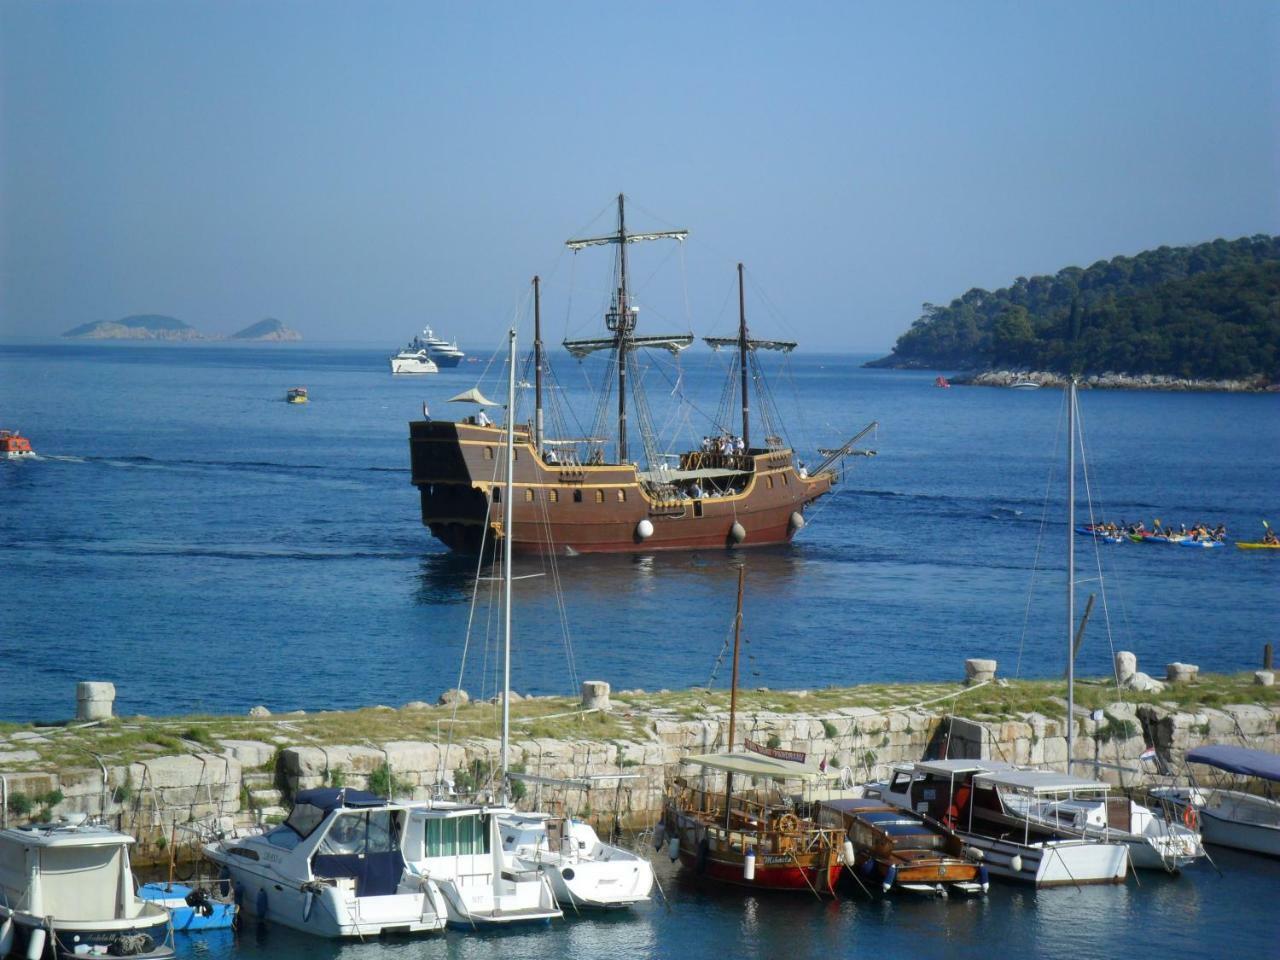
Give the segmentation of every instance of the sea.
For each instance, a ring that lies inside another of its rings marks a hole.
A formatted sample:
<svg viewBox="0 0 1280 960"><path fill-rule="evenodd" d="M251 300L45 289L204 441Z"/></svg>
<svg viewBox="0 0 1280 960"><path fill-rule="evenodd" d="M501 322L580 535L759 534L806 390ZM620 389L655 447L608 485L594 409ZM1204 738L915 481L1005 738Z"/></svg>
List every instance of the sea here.
<svg viewBox="0 0 1280 960"><path fill-rule="evenodd" d="M422 527L408 468L408 421L472 412L448 399L475 385L495 400L506 396L502 345L463 345L476 360L428 377L391 377L384 344L114 344L0 343L0 427L21 429L40 456L0 465L0 721L58 721L74 715L77 680L113 680L118 714L243 713L259 703L276 712L430 701L459 684L477 697L494 694L498 663L493 571L485 562L449 553ZM784 435L810 467L866 425L877 423L840 467L836 491L809 509L806 526L788 547L516 560L513 688L524 694L574 694L581 679L607 679L615 690L725 686L738 570L745 567L743 684L787 690L873 682L960 681L966 657L996 658L1001 677L1061 678L1067 653L1064 392L933 386L936 373L863 369L865 356L803 352L762 358L771 409L753 397L754 430ZM1280 956L1280 863L1219 849L1178 879L1144 873L1119 887L1035 891L999 885L981 899L764 897L702 888L657 855L665 898L636 911L487 936L461 933L337 946L271 927L179 940L180 956L197 958L658 957L894 956L925 957ZM1280 395L1104 391L1082 391L1078 519L1227 524L1231 539L1261 539L1264 520L1280 523ZM1097 597L1076 664L1081 675L1108 675L1116 649L1136 652L1139 668L1159 677L1173 660L1220 672L1258 669L1264 643L1280 638L1280 557L1269 552L1099 543L1075 535L1077 597ZM724 389L729 357L694 348L679 358L645 355L641 373L658 453L676 451L717 430L716 409L737 404ZM547 394L552 434L581 436L592 430L603 363L556 358ZM532 374L522 358L517 419L530 417ZM306 385L310 404L285 404L287 389Z"/></svg>

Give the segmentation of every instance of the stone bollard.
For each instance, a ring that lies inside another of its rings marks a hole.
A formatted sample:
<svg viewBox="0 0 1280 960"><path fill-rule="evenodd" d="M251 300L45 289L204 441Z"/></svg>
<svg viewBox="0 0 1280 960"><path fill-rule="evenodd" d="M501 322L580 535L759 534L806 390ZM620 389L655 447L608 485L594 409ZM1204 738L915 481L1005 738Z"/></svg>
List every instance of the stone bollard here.
<svg viewBox="0 0 1280 960"><path fill-rule="evenodd" d="M463 689L454 688L446 691L439 697L437 703L443 706L459 705L468 703L470 699L469 694Z"/></svg>
<svg viewBox="0 0 1280 960"><path fill-rule="evenodd" d="M76 717L78 721L89 721L109 719L113 716L113 705L116 692L113 682L86 681L77 683L77 712Z"/></svg>
<svg viewBox="0 0 1280 960"><path fill-rule="evenodd" d="M1260 670L1254 672L1254 681L1255 685L1269 687L1274 685L1275 679L1274 672L1270 670Z"/></svg>
<svg viewBox="0 0 1280 960"><path fill-rule="evenodd" d="M581 704L584 709L594 709L606 712L610 711L610 684L604 681L588 680L581 683Z"/></svg>
<svg viewBox="0 0 1280 960"><path fill-rule="evenodd" d="M988 659L971 658L965 660L966 685L972 686L976 684L993 680L997 669L997 660Z"/></svg>
<svg viewBox="0 0 1280 960"><path fill-rule="evenodd" d="M1167 665L1166 680L1172 684L1188 684L1196 682L1199 669L1198 665L1175 662Z"/></svg>
<svg viewBox="0 0 1280 960"><path fill-rule="evenodd" d="M1114 658L1117 681L1123 686L1134 677L1137 671L1137 659L1134 653L1127 651L1118 651Z"/></svg>

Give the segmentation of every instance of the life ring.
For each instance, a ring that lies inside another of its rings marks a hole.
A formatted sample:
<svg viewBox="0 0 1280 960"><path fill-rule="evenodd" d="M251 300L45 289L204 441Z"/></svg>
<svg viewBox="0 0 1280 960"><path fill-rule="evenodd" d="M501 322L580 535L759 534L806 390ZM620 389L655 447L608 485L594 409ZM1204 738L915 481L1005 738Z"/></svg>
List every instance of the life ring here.
<svg viewBox="0 0 1280 960"><path fill-rule="evenodd" d="M777 829L779 833L786 834L797 834L800 830L800 820L795 814L787 813L779 817L777 823Z"/></svg>
<svg viewBox="0 0 1280 960"><path fill-rule="evenodd" d="M1185 826L1194 831L1198 830L1199 822L1198 814L1194 805L1188 802L1183 811L1183 821Z"/></svg>

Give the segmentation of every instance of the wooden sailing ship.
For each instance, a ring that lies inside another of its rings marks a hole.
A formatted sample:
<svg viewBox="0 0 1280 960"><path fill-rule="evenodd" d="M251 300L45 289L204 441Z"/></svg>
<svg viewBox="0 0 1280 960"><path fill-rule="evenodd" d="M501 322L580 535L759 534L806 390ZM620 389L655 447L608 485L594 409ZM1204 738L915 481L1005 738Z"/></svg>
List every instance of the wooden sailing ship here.
<svg viewBox="0 0 1280 960"><path fill-rule="evenodd" d="M808 762L804 754L765 747L746 739L743 750L735 750L738 668L745 569L740 569L735 624L729 728L726 752L686 757L683 763L697 769L697 774L676 776L667 787L662 821L655 832L673 860L679 859L683 867L706 879L762 890L810 892L816 896L833 895L840 875L845 831L841 825L828 826L818 822L818 802L843 795L823 766Z"/></svg>
<svg viewBox="0 0 1280 960"><path fill-rule="evenodd" d="M637 312L628 287L628 245L641 241L685 238L688 232L630 233L626 228L624 196L619 195L616 233L567 242L572 251L605 244L616 247L616 284L606 318L607 338L565 341L564 345L576 358L608 350L616 373L617 429L612 457L601 439L571 440L545 436L542 384L546 368L541 335L539 281L534 277L535 329L535 407L532 422L516 426L515 503L509 532L504 527L495 462L504 434L481 413L455 422L424 419L410 424L412 481L420 493L422 521L438 539L457 551L477 552L509 533L517 553L629 552L767 545L788 542L805 524L805 508L830 491L837 478L833 468L873 424L808 472L777 435L753 441L748 378L758 350L792 351L796 343L748 337L740 263L738 337L707 339L711 347L736 347L736 372L740 375L741 437L722 436L680 455L674 465L653 456L653 444L641 429L647 466L633 460L628 442L628 400L638 386L636 351L653 347L677 353L693 343L693 335L636 335ZM477 391L474 402L486 403Z"/></svg>

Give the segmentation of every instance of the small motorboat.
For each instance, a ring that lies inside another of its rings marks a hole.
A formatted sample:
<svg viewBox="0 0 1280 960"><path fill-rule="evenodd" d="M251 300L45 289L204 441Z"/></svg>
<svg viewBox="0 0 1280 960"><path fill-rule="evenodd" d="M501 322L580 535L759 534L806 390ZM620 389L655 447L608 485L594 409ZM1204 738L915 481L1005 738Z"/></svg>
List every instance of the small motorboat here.
<svg viewBox="0 0 1280 960"><path fill-rule="evenodd" d="M286 397L286 401L291 404L304 404L309 402L309 398L307 388L300 386L291 388L287 392Z"/></svg>
<svg viewBox="0 0 1280 960"><path fill-rule="evenodd" d="M849 846L843 853L846 864L862 882L878 884L884 893L899 890L945 896L952 890L973 894L985 893L990 885L986 866L965 854L966 846L959 837L940 826L931 825L919 814L898 808L879 799L861 798L824 800L819 803L819 818L824 825L841 827L845 830Z"/></svg>
<svg viewBox="0 0 1280 960"><path fill-rule="evenodd" d="M937 376L933 385L938 388L950 388L951 385L945 376Z"/></svg>
<svg viewBox="0 0 1280 960"><path fill-rule="evenodd" d="M174 956L169 913L164 908L135 894L129 852L135 838L89 821L82 817L0 831L0 957L12 955L38 959L75 960L82 957L125 956L154 960L168 960Z"/></svg>
<svg viewBox="0 0 1280 960"><path fill-rule="evenodd" d="M1040 389L1041 384L1035 381L1027 379L1021 379L1009 384L1009 389L1028 390Z"/></svg>
<svg viewBox="0 0 1280 960"><path fill-rule="evenodd" d="M29 440L21 435L17 430L0 429L0 459L21 459L35 456Z"/></svg>
<svg viewBox="0 0 1280 960"><path fill-rule="evenodd" d="M216 888L211 890L203 886L196 887L174 882L156 882L142 885L138 890L138 896L147 901L158 904L168 910L175 931L189 932L233 928L235 921L237 908L231 894L229 882L219 883Z"/></svg>
<svg viewBox="0 0 1280 960"><path fill-rule="evenodd" d="M1198 827L1205 842L1280 858L1280 800L1275 799L1275 787L1280 784L1280 756L1264 751L1229 745L1212 744L1194 748L1187 753L1185 763L1206 766L1242 779L1225 786L1202 786L1188 773L1189 786L1158 787L1150 791L1152 795L1181 811L1184 823L1193 828ZM1262 794L1250 791L1249 780L1261 784Z"/></svg>

